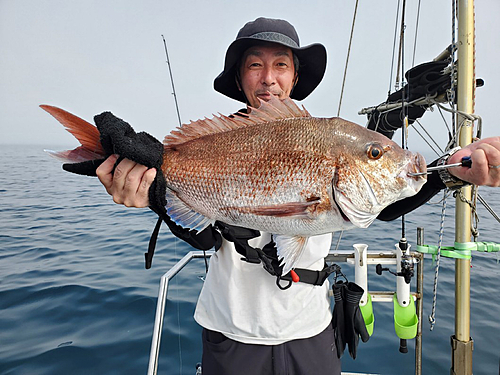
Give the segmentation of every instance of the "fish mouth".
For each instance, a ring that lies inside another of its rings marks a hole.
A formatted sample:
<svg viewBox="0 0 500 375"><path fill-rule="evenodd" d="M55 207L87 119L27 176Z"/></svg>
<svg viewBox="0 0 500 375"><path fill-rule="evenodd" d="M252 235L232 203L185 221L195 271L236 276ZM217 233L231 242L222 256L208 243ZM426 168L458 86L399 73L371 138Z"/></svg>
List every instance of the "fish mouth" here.
<svg viewBox="0 0 500 375"><path fill-rule="evenodd" d="M407 170L408 176L411 177L417 181L421 180L422 179L426 179L427 166L425 160L421 154L417 153L416 153L413 158L412 162L408 164Z"/></svg>
<svg viewBox="0 0 500 375"><path fill-rule="evenodd" d="M427 180L427 174L426 176L427 168L426 163L424 157L417 152L413 157L411 161L402 169L398 177L405 179L410 187L417 193L425 183Z"/></svg>

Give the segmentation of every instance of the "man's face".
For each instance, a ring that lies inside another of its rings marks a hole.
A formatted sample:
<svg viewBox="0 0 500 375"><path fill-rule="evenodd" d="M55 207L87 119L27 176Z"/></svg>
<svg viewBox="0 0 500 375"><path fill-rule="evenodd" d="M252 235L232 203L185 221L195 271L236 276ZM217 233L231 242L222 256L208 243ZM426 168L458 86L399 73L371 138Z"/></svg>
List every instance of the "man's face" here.
<svg viewBox="0 0 500 375"><path fill-rule="evenodd" d="M290 48L274 44L260 45L251 47L244 52L240 69L241 88L247 97L250 106L257 108L260 106L259 98L267 102L273 95L281 99L289 97L296 77L292 52Z"/></svg>

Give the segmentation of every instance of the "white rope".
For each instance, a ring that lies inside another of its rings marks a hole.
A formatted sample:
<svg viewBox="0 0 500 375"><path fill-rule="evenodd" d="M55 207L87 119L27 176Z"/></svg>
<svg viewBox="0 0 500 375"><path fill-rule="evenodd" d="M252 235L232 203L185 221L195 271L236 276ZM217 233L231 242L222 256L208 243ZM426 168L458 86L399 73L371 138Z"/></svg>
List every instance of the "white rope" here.
<svg viewBox="0 0 500 375"><path fill-rule="evenodd" d="M481 116L474 114L470 114L462 111L456 110L453 106L452 108L448 108L436 102L435 104L441 109L452 113L462 115L463 119L458 126L458 129L454 124L452 128L456 129L446 148L448 150L455 147L457 135L460 133L461 128L464 124L466 120L473 121L471 122L477 121L477 133L476 138L480 138L482 131L482 120ZM453 120L455 119L455 116L452 116Z"/></svg>
<svg viewBox="0 0 500 375"><path fill-rule="evenodd" d="M437 290L439 270L440 261L440 257L442 242L444 231L444 222L446 210L446 199L449 192L447 188L444 192L441 216L440 228L438 246L436 257L436 261L434 281L433 294L433 300L431 313L429 317L430 327L431 332L434 327L436 321L435 317L437 300Z"/></svg>

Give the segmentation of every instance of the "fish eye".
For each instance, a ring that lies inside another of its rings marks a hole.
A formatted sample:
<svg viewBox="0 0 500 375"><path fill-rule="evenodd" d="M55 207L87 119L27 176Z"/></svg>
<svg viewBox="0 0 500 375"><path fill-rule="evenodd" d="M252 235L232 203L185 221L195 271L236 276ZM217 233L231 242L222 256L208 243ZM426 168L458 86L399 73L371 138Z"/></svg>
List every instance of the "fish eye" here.
<svg viewBox="0 0 500 375"><path fill-rule="evenodd" d="M384 148L381 146L377 144L371 144L367 149L367 154L368 158L374 160L378 160L384 153Z"/></svg>

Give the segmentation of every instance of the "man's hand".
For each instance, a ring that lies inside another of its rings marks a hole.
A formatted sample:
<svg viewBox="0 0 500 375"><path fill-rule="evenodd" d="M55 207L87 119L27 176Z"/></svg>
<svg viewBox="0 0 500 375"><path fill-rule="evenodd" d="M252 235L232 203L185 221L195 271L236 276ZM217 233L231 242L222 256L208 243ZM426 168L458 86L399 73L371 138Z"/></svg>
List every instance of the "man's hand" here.
<svg viewBox="0 0 500 375"><path fill-rule="evenodd" d="M112 155L96 169L96 173L100 181L104 186L109 194L113 197L113 201L118 204L122 204L128 207L135 207L140 208L149 206L149 201L148 192L150 187L156 176L156 168L149 169L146 167L128 159L124 159L118 164L113 174L113 168L118 158L118 155Z"/></svg>
<svg viewBox="0 0 500 375"><path fill-rule="evenodd" d="M476 185L484 185L494 187L500 186L500 137L492 137L480 140L469 145L458 151L448 159L447 164L459 163L463 157L467 156L471 157L472 164L471 168L463 167L456 167L448 169L451 174L460 179Z"/></svg>

